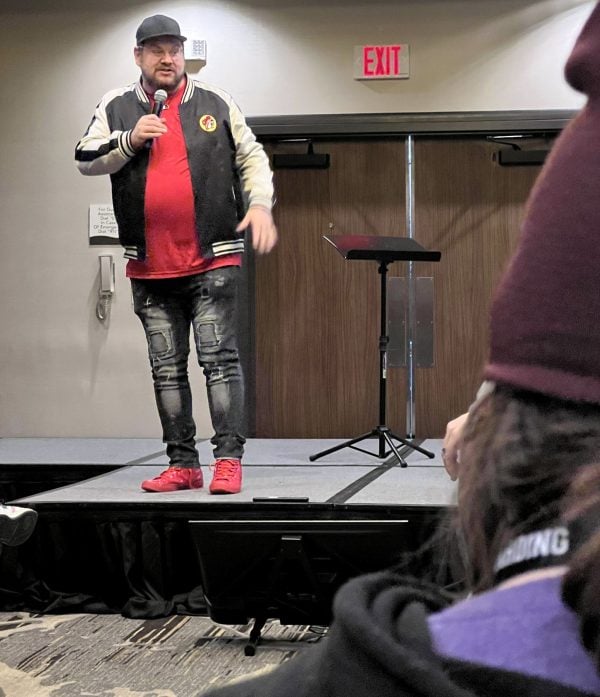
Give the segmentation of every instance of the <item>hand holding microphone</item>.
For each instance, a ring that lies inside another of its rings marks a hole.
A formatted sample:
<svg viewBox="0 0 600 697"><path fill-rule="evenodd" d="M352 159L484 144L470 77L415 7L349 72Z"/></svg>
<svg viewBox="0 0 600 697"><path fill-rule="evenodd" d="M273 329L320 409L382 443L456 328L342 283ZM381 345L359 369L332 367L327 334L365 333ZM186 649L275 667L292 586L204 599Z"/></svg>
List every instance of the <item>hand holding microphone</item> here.
<svg viewBox="0 0 600 697"><path fill-rule="evenodd" d="M168 95L166 91L162 89L155 90L154 99L154 103L153 108L151 114L159 118L163 108ZM145 148L150 149L154 141L154 138L149 138L145 143Z"/></svg>
<svg viewBox="0 0 600 697"><path fill-rule="evenodd" d="M152 147L154 139L166 133L167 129L164 123L160 118L161 113L168 95L165 90L159 89L154 93L154 104L151 114L143 116L139 119L132 131L131 136L132 145L138 150L144 148L148 149Z"/></svg>

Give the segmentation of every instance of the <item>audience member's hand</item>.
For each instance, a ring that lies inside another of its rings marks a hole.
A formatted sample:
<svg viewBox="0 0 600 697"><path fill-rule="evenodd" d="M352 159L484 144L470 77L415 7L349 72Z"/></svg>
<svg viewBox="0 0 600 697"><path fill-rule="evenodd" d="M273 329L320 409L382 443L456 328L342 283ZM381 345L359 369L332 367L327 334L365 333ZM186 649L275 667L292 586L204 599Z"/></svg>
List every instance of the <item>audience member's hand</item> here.
<svg viewBox="0 0 600 697"><path fill-rule="evenodd" d="M447 424L445 435L443 440L442 455L442 460L446 470L453 482L458 478L460 465L459 456L461 446L464 427L469 413L465 413L452 420Z"/></svg>
<svg viewBox="0 0 600 697"><path fill-rule="evenodd" d="M246 215L237 227L237 231L241 232L250 226L251 230L253 247L257 253L262 254L270 252L277 242L277 230L274 224L271 212L262 206L251 206Z"/></svg>

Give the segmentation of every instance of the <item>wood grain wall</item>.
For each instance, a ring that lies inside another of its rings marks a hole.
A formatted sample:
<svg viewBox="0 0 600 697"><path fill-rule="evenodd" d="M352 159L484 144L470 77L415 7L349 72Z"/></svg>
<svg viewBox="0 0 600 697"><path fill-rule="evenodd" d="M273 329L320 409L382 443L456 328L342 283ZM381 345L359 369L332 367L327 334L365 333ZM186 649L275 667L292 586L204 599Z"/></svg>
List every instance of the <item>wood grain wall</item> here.
<svg viewBox="0 0 600 697"><path fill-rule="evenodd" d="M378 390L379 276L376 262L344 260L322 237L327 234L406 235L405 190L405 141L399 138L317 142L314 150L331 154L330 169L279 169L274 172L278 200L274 213L281 239L274 253L256 260L256 417L256 437L343 438L365 433L378 423ZM441 437L448 419L465 410L477 389L486 354L488 309L492 290L517 240L524 204L540 167L499 167L492 157L499 146L482 138L417 138L415 140L415 238L426 247L442 251L441 263L415 265L416 276L434 276L435 366L416 369L416 437ZM406 431L406 375L404 369L393 368L388 379L388 425L402 436ZM407 265L397 262L389 266L389 276L405 276ZM271 152L283 152L305 148L302 144L272 146Z"/></svg>

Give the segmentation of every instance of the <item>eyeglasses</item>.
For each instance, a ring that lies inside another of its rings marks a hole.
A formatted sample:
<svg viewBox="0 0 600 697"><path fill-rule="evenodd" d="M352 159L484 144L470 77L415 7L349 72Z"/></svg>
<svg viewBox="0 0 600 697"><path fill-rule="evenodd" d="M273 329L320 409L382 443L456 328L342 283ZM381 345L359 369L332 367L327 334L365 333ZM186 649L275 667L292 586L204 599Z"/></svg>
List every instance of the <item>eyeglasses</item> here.
<svg viewBox="0 0 600 697"><path fill-rule="evenodd" d="M158 59L162 58L166 53L172 58L178 58L183 56L184 51L183 46L174 46L168 49L164 49L157 46L145 46L144 45L136 47L140 50L145 49L153 56Z"/></svg>

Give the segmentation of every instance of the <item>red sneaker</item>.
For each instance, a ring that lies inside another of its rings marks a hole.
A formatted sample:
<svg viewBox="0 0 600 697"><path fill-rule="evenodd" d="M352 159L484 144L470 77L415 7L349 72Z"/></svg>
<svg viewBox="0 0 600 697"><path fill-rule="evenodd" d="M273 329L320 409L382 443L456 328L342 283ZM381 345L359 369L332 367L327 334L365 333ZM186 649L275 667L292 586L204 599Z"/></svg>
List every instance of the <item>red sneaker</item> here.
<svg viewBox="0 0 600 697"><path fill-rule="evenodd" d="M152 479L143 481L141 487L143 490L153 492L168 492L186 489L195 489L203 487L203 476L200 468L187 468L172 466L165 470L156 477Z"/></svg>
<svg viewBox="0 0 600 697"><path fill-rule="evenodd" d="M214 471L213 478L209 488L211 494L233 494L241 491L242 475L242 467L240 459L217 459L212 468Z"/></svg>

